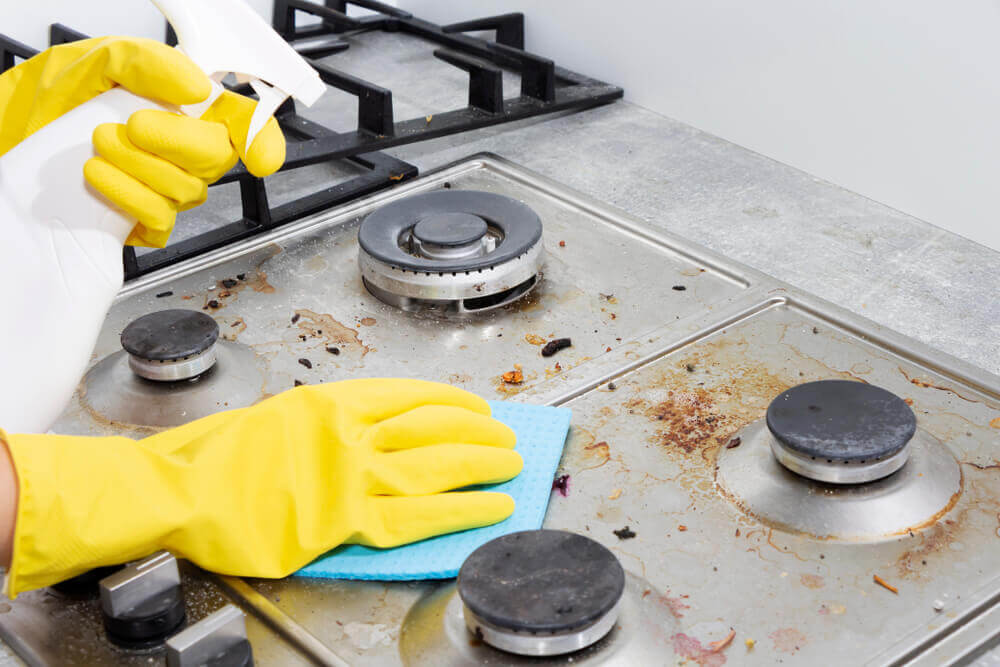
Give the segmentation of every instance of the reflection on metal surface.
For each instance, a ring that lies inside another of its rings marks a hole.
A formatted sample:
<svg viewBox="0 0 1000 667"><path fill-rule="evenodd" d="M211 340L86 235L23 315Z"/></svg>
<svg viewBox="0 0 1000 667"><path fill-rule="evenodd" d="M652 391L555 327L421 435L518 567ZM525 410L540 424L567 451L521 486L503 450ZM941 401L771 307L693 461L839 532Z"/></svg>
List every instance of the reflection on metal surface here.
<svg viewBox="0 0 1000 667"><path fill-rule="evenodd" d="M173 382L152 381L136 376L130 367L132 358L123 350L113 353L93 367L85 376L79 394L82 405L105 420L127 426L133 425L156 427L178 426L219 411L249 406L261 399L264 377L253 351L238 343L219 341L211 349L217 359L213 367L199 377Z"/></svg>
<svg viewBox="0 0 1000 667"><path fill-rule="evenodd" d="M241 667L245 664L253 665L252 654L247 636L245 614L233 605L228 605L168 639L166 643L168 667L201 667L207 664L223 664Z"/></svg>
<svg viewBox="0 0 1000 667"><path fill-rule="evenodd" d="M471 633L467 627L462 603L454 585L446 585L419 600L408 613L400 631L400 654L404 665L433 665L443 667L462 667L486 664L501 667L507 665L619 665L623 667L635 665L675 664L679 657L673 652L673 639L680 632L677 619L649 583L631 574L626 574L626 595L622 598L617 622L609 634L588 648L578 652L548 658L520 656L494 649Z"/></svg>
<svg viewBox="0 0 1000 667"><path fill-rule="evenodd" d="M962 485L962 474L958 463L943 444L925 431L918 430L910 445L910 460L895 474L877 481L854 485L828 484L811 480L786 470L772 455L771 438L764 422L757 421L734 434L741 444L735 448L720 448L717 461L717 481L724 494L752 517L778 529L799 532L819 538L861 541L892 539L913 530L918 530L941 517L957 501Z"/></svg>

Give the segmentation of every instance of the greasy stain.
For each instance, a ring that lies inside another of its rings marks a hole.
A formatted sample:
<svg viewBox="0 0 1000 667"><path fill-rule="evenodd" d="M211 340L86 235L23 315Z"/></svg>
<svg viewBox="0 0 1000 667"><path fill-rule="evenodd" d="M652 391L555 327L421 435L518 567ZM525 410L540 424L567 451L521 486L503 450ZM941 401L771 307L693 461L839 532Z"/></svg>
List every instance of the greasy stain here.
<svg viewBox="0 0 1000 667"><path fill-rule="evenodd" d="M770 633L769 638L772 640L774 649L781 652L792 654L798 651L808 643L808 638L800 631L794 628L783 628Z"/></svg>
<svg viewBox="0 0 1000 667"><path fill-rule="evenodd" d="M978 403L978 401L964 396L952 388L939 386L927 381L908 375L906 371L900 367L899 370L906 379L912 384L919 387L933 389L948 392L965 401L974 403Z"/></svg>
<svg viewBox="0 0 1000 667"><path fill-rule="evenodd" d="M363 326L372 326L376 324L377 320L372 317L365 317L360 319L360 324Z"/></svg>
<svg viewBox="0 0 1000 667"><path fill-rule="evenodd" d="M804 574L800 576L800 583L807 588L812 589L819 589L825 587L825 582L822 576L811 574Z"/></svg>
<svg viewBox="0 0 1000 667"><path fill-rule="evenodd" d="M685 660L693 661L702 667L720 667L726 663L726 657L724 652L728 646L715 646L711 644L704 646L698 639L682 633L677 633L671 638L674 651L677 656Z"/></svg>
<svg viewBox="0 0 1000 667"><path fill-rule="evenodd" d="M355 329L345 326L328 314L322 314L306 309L297 309L294 313L300 317L296 322L296 326L304 332L306 336L323 339L328 345L337 346L343 349L355 349L360 350L362 358L372 350L359 338L359 332Z"/></svg>
<svg viewBox="0 0 1000 667"><path fill-rule="evenodd" d="M997 417L990 421L989 424L992 428L1000 429L1000 417Z"/></svg>

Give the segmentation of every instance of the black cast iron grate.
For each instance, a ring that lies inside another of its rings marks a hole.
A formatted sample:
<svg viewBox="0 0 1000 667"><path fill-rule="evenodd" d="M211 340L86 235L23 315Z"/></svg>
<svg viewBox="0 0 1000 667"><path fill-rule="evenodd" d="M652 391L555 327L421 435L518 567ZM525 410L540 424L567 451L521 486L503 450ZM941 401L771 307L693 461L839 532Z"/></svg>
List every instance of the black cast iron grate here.
<svg viewBox="0 0 1000 667"><path fill-rule="evenodd" d="M324 5L306 0L274 0L273 27L307 58L327 85L358 97L357 127L354 131L336 132L298 115L293 100L287 101L275 115L289 142L283 171L343 158L366 169L365 173L279 206L269 206L265 180L254 178L239 164L218 183L240 182L242 219L138 257L133 248L126 248L124 258L126 281L390 186L418 175L416 167L379 151L391 147L559 111L591 107L622 98L623 89L556 66L552 60L524 51L524 16L518 12L442 26L417 18L403 10L372 0L324 0ZM411 34L439 45L434 56L469 73L468 107L395 122L391 91L315 60L350 48L340 37L378 30ZM38 51L0 34L0 72L14 66L16 59L29 58ZM51 25L50 45L87 38L82 34L60 24ZM521 76L520 94L505 98L501 79L504 67ZM348 4L376 12L362 17L348 16ZM320 18L320 23L301 27L296 21L304 14ZM494 41L463 34L474 31L494 31ZM167 43L177 43L168 26ZM238 88L239 92L250 94L249 86Z"/></svg>

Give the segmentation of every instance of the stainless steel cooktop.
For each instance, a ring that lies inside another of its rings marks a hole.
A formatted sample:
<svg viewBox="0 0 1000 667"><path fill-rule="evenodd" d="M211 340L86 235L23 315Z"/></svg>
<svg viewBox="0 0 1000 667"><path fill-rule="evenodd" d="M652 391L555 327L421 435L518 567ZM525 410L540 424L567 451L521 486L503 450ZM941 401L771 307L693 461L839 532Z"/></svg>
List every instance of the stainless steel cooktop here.
<svg viewBox="0 0 1000 667"><path fill-rule="evenodd" d="M552 663L635 664L638 655L666 665L686 660L702 665L796 663L939 663L961 655L993 637L993 605L1000 597L1000 489L996 448L1000 439L1000 379L900 336L493 156L476 156L414 182L142 279L125 290L112 309L95 350L94 365L55 430L63 433L145 435L177 421L255 401L293 386L363 376L409 376L448 382L488 397L572 407L574 420L559 472L569 480L553 497L544 526L583 534L609 548L627 572L622 613L613 632L582 654L552 659ZM290 579L271 581L218 577L182 567L190 623L233 601L247 613L247 635L260 664L522 664L523 659L491 649L465 630L452 582L387 583ZM358 266L358 228L365 215L405 198L445 190L476 190L510 197L532 208L543 224L544 264L528 295L480 313L390 306L366 290ZM764 419L771 400L806 382L839 379L874 384L905 400L917 419L902 460L899 447L878 454L879 460L816 461L774 443ZM100 627L99 603L39 590L0 609L0 634L30 663L136 664L163 661L162 652L133 653L109 643ZM222 334L210 383L154 386L123 400L128 360L118 337L138 317L170 308L194 309L214 317ZM782 452L804 464L815 480L793 473L777 462ZM821 480L845 473L873 481L841 487ZM545 358L542 344L569 337L573 345Z"/></svg>

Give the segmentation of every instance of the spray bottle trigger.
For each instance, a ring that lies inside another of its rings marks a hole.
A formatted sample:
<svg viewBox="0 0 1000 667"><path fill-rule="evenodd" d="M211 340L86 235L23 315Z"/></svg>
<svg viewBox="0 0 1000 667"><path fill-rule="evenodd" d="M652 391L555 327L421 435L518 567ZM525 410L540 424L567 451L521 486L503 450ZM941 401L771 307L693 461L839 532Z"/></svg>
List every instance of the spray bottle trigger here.
<svg viewBox="0 0 1000 667"><path fill-rule="evenodd" d="M222 93L225 92L225 88L220 83L213 79L210 79L212 88L208 97L202 102L190 105L181 106L180 111L186 115L193 118L201 118L204 114L215 102Z"/></svg>
<svg viewBox="0 0 1000 667"><path fill-rule="evenodd" d="M244 151L249 152L254 140L265 125L287 98L288 94L277 88L271 86L257 79L251 79L249 83L258 96L258 101L250 122Z"/></svg>

